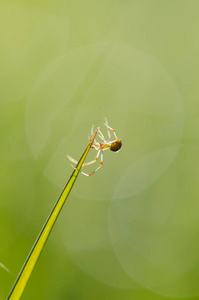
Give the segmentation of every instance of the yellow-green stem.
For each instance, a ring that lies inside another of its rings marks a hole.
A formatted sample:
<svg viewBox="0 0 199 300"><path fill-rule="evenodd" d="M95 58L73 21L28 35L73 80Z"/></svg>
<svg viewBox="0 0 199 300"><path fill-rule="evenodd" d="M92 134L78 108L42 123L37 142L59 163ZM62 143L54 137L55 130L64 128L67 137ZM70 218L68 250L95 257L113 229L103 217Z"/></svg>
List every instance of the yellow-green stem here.
<svg viewBox="0 0 199 300"><path fill-rule="evenodd" d="M84 152L72 174L69 180L63 190L60 196L50 214L45 223L32 248L13 286L7 299L12 300L19 300L24 290L32 272L41 253L49 235L63 206L74 184L88 153L96 136L98 131L98 128L90 141L87 146Z"/></svg>

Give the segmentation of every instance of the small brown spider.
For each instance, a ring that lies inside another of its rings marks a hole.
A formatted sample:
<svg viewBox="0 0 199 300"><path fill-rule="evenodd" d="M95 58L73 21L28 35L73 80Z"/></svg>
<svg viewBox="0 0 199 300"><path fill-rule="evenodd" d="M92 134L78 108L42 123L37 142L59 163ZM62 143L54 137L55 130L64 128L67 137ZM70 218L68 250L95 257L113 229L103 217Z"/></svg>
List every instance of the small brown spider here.
<svg viewBox="0 0 199 300"><path fill-rule="evenodd" d="M98 131L98 137L104 142L100 143L95 140L94 141L91 147L91 148L96 150L98 151L96 156L95 159L87 163L85 163L81 166L84 167L90 165L94 163L98 160L100 154L101 156L101 161L99 167L97 167L94 171L89 174L82 172L81 173L86 176L90 176L92 175L102 167L103 163L103 151L109 149L114 152L118 152L121 148L122 147L122 143L121 139L118 139L118 138L114 130L114 129L109 126L106 117L104 125L106 126L107 130L108 137L108 141L106 141L106 140L99 128ZM78 163L77 161L68 155L67 154L68 159L72 162L76 164ZM111 136L110 131L112 131L115 138L115 140L111 140ZM93 125L91 131L91 136L93 136ZM75 168L73 165L71 166L74 168ZM89 139L90 141L90 136Z"/></svg>

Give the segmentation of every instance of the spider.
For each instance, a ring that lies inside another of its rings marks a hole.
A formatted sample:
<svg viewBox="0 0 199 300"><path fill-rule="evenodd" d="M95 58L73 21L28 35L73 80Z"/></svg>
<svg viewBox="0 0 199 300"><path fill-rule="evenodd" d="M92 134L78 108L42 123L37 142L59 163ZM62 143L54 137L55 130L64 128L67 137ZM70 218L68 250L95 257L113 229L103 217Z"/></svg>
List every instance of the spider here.
<svg viewBox="0 0 199 300"><path fill-rule="evenodd" d="M99 167L97 167L94 171L89 174L82 172L81 173L86 176L90 176L92 175L102 167L103 163L103 151L110 149L110 150L114 152L118 152L121 148L122 147L122 143L121 139L118 138L113 128L110 127L106 118L105 117L105 121L104 125L106 126L107 130L108 138L108 142L105 138L99 128L98 131L98 136L102 141L101 143L96 141L96 138L94 141L91 147L93 149L97 150L97 154L94 160L91 161L82 165L82 167L85 167L94 163L98 160L99 156L101 156L101 161ZM72 162L76 164L78 163L77 161L68 155L67 154L68 159ZM114 140L111 140L111 134L110 132L111 130L115 138ZM93 136L93 127L92 125L91 132L91 136ZM72 164L71 166L74 168L75 168ZM89 139L90 141L90 137L89 135Z"/></svg>

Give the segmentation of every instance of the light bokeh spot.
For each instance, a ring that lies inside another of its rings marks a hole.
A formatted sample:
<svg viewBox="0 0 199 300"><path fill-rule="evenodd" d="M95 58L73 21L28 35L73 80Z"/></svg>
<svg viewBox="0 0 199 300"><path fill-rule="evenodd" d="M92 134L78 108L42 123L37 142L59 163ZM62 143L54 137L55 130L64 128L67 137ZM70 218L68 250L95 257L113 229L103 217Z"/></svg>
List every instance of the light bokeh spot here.
<svg viewBox="0 0 199 300"><path fill-rule="evenodd" d="M78 160L88 141L87 136L93 123L96 129L99 125L106 138L107 134L103 121L106 116L109 122L123 142L123 149L117 154L110 151L104 152L104 166L99 172L89 178L84 177L77 183L78 189L73 191L76 196L87 199L98 200L129 196L129 191L124 187L123 183L131 165L139 166L138 161L145 163L148 157L154 174L149 177L143 184L145 186L164 172L175 157L179 143L181 139L183 130L183 108L181 98L175 85L170 76L159 62L151 56L126 45L114 43L100 43L78 48L74 51L68 52L50 63L38 79L29 98L26 114L26 126L29 143L34 157L45 161L44 175L54 183L60 186L64 184L65 174L70 174L71 169L70 164L66 159L66 153ZM85 169L87 173L94 170L99 164L98 162ZM90 150L88 161L94 159L97 150ZM143 176L141 169L139 176Z"/></svg>
<svg viewBox="0 0 199 300"><path fill-rule="evenodd" d="M131 277L142 285L155 292L166 296L179 297L197 296L199 292L198 277L199 277L198 268L198 228L199 224L198 217L198 202L199 192L198 179L199 175L198 156L198 146L190 145L182 145L174 162L161 178L155 181L146 189L137 194L125 199L118 199L113 201L109 213L109 223L112 240L118 258L126 271Z"/></svg>

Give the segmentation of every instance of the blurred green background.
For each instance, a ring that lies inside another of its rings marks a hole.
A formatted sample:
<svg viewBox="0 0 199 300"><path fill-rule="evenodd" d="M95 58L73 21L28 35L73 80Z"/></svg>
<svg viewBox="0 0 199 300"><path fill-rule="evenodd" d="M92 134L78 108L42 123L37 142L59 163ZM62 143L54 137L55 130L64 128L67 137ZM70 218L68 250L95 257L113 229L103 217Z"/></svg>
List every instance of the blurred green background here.
<svg viewBox="0 0 199 300"><path fill-rule="evenodd" d="M19 3L2 0L0 4L0 87L1 188L0 215L0 262L10 269L10 274L0 267L0 299L5 299L43 224L73 170L66 158L66 153L78 159L86 146L91 126L99 127L107 138L106 128L103 124L105 116L123 142L122 151L117 154L108 151L104 152L104 167L91 178L80 175L48 241L21 299L68 299L75 300L104 299L145 300L180 299L198 299L199 291L199 99L199 2L195 0L158 1L154 0L86 1L28 1ZM87 160L92 160L96 154L92 149ZM84 171L93 170L94 166Z"/></svg>

